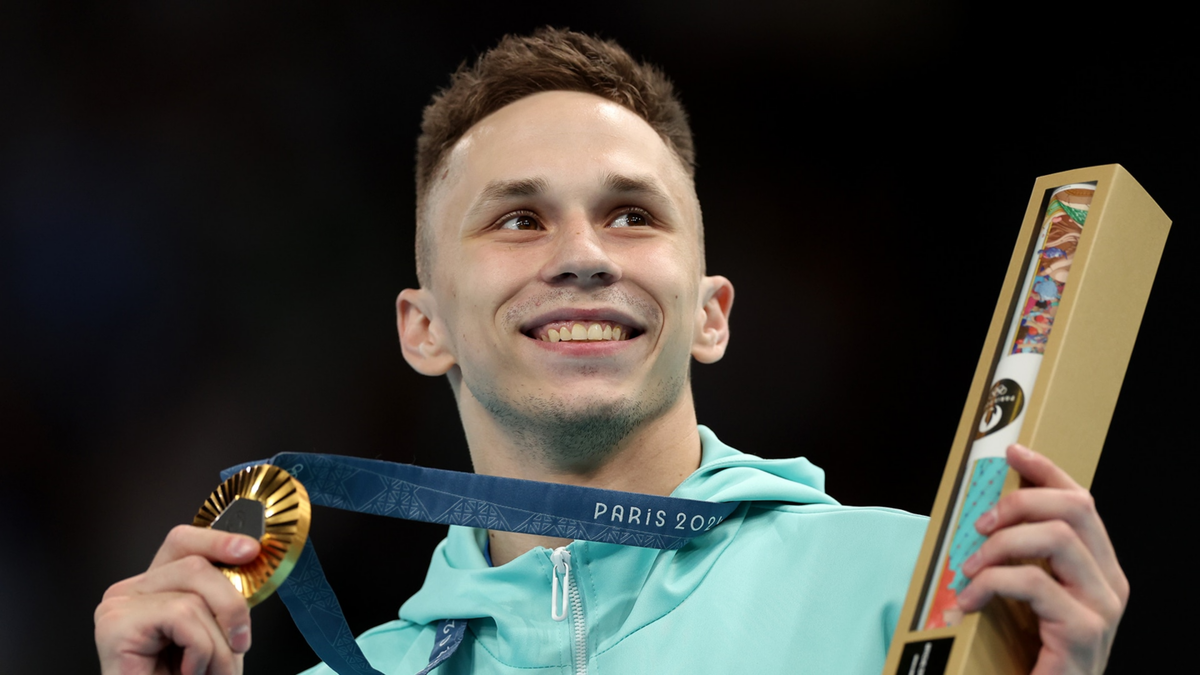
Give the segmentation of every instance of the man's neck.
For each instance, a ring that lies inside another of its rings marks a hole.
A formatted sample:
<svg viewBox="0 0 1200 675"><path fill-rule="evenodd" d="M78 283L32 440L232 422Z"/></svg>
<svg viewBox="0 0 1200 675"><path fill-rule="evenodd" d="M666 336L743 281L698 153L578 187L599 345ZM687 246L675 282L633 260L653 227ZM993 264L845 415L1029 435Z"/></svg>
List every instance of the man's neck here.
<svg viewBox="0 0 1200 675"><path fill-rule="evenodd" d="M662 415L640 426L622 440L617 447L593 465L562 467L543 457L533 458L525 447L491 419L463 410L464 425L475 471L482 474L667 496L700 465L701 445L691 394L688 390L675 404ZM489 551L493 565L501 565L538 546L554 548L571 543L567 539L489 530Z"/></svg>

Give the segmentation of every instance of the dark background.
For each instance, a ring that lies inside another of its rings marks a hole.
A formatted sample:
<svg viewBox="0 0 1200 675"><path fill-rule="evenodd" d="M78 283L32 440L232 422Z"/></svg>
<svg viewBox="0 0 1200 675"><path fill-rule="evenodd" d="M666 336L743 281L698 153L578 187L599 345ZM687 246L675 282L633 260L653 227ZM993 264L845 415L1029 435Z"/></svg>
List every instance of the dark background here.
<svg viewBox="0 0 1200 675"><path fill-rule="evenodd" d="M1184 639L1191 584L1169 553L1178 540L1191 438L1183 429L1196 372L1185 318L1197 307L1187 272L1197 222L1188 204L1196 183L1195 40L1146 5L998 12L951 3L854 2L656 5L619 1L573 10L563 4L364 3L213 5L209 3L5 3L0 10L0 438L4 469L0 511L0 669L5 673L94 673L91 614L107 585L143 570L170 526L189 521L225 466L287 450L352 454L454 469L470 469L447 384L409 371L396 346L393 303L398 290L414 284L412 157L422 107L455 66L510 32L551 24L601 33L667 70L692 116L699 154L697 181L707 228L709 269L737 283L733 346L724 362L694 370L700 419L735 447L769 457L805 455L828 470L828 490L844 503L888 505L928 513L1032 185L1038 175L1116 161L1126 166L1175 221L1093 488L1134 589L1109 672L1144 671L1183 659ZM313 535L355 633L387 620L417 587L442 527L317 511ZM277 599L257 607L248 673L289 673L315 662Z"/></svg>

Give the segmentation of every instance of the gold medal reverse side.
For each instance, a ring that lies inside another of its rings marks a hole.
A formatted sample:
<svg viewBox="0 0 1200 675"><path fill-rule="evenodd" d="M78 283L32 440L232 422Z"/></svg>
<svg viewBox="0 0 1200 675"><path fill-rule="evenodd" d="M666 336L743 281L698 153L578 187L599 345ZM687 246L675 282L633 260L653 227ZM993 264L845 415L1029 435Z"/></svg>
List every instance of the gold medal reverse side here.
<svg viewBox="0 0 1200 675"><path fill-rule="evenodd" d="M207 499L193 521L193 525L249 535L259 539L261 546L260 554L249 563L239 566L217 565L252 607L268 597L286 580L301 554L311 524L311 506L308 494L303 485L286 471L273 465L263 464L243 469L220 485Z"/></svg>

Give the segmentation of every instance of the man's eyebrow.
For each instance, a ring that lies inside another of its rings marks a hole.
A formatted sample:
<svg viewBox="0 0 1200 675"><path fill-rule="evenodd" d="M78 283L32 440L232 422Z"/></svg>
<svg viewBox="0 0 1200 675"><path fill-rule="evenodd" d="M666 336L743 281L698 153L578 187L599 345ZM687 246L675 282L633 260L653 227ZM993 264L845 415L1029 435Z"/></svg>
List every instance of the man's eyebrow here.
<svg viewBox="0 0 1200 675"><path fill-rule="evenodd" d="M532 197L537 196L547 191L548 181L541 177L506 180L494 180L488 183L480 193L468 214L473 214L486 209L492 204L517 197Z"/></svg>
<svg viewBox="0 0 1200 675"><path fill-rule="evenodd" d="M540 196L549 190L549 181L543 177L528 178L491 181L481 190L478 197L468 211L468 219L487 210L494 204L516 198ZM648 176L632 176L610 172L603 177L604 188L611 193L625 195L645 195L668 204L672 203L669 196L656 180Z"/></svg>
<svg viewBox="0 0 1200 675"><path fill-rule="evenodd" d="M665 202L670 203L670 196L659 186L658 182L649 177L631 176L609 172L604 179L604 186L608 191L623 194L644 194Z"/></svg>

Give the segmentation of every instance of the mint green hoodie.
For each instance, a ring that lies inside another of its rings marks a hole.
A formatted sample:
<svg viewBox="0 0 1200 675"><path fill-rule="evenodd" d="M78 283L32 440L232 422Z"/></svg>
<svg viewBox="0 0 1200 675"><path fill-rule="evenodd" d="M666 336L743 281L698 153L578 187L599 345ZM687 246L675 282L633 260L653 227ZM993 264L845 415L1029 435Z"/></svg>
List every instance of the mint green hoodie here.
<svg viewBox="0 0 1200 675"><path fill-rule="evenodd" d="M569 553L570 572L565 582L568 607L564 621L551 618L554 551L539 547L500 567L490 567L483 554L487 531L452 526L446 539L436 548L423 588L400 608L400 619L367 631L358 640L370 663L382 673L412 675L427 665L438 621L449 618L471 619L463 645L434 673L613 674L646 673L758 673L879 674L925 529L926 518L891 509L842 506L823 492L824 472L804 459L766 460L731 449L701 425L702 465L676 488L672 496L720 502L743 502L726 520L676 552L578 540L558 551L559 560ZM323 664L307 675L331 673Z"/></svg>

